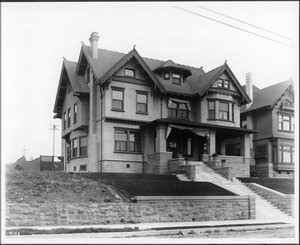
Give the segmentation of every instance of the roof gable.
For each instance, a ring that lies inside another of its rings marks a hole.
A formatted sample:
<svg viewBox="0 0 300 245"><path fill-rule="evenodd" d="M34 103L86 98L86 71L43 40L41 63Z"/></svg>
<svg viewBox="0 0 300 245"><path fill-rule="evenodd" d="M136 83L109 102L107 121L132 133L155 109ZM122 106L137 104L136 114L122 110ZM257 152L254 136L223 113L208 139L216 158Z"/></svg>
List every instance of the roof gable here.
<svg viewBox="0 0 300 245"><path fill-rule="evenodd" d="M89 88L85 81L84 77L76 74L77 64L76 62L72 62L70 61L64 60L62 66L60 78L58 87L56 97L54 108L54 113L61 113L61 111L63 103L66 93L68 82L72 88L74 94L89 94Z"/></svg>
<svg viewBox="0 0 300 245"><path fill-rule="evenodd" d="M292 80L288 80L283 82L279 83L273 85L253 92L253 102L249 108L247 110L245 107L241 108L241 112L246 112L251 111L262 108L267 107L273 108L276 104L286 92L290 85L294 85L293 84Z"/></svg>
<svg viewBox="0 0 300 245"><path fill-rule="evenodd" d="M249 97L244 90L238 81L229 67L225 62L224 64L200 76L197 82L197 83L192 84L197 94L198 93L202 97L205 93L214 83L222 74L226 72L232 83L236 87L237 91L241 94L244 100L244 103L248 103L251 101Z"/></svg>

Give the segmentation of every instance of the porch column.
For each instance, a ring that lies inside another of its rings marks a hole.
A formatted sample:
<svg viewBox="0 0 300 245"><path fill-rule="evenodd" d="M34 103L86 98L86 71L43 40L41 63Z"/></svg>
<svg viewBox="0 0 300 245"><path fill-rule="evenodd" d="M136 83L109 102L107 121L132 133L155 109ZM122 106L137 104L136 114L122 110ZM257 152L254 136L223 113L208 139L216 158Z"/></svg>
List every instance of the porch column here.
<svg viewBox="0 0 300 245"><path fill-rule="evenodd" d="M210 132L209 145L209 154L210 156L214 153L216 152L216 132Z"/></svg>
<svg viewBox="0 0 300 245"><path fill-rule="evenodd" d="M241 136L241 155L248 159L250 158L250 135L248 134L243 135L245 136Z"/></svg>
<svg viewBox="0 0 300 245"><path fill-rule="evenodd" d="M166 152L166 126L164 125L158 125L156 129L156 152Z"/></svg>

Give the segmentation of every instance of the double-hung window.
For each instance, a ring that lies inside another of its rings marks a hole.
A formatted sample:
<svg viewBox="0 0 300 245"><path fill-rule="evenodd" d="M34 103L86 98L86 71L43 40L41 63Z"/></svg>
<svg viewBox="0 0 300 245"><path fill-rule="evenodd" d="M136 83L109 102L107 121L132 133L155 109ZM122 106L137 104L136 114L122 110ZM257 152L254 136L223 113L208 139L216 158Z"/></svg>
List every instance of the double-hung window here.
<svg viewBox="0 0 300 245"><path fill-rule="evenodd" d="M116 129L115 132L115 151L117 152L121 152L136 153L141 152L141 135L139 131L131 130L120 129Z"/></svg>
<svg viewBox="0 0 300 245"><path fill-rule="evenodd" d="M75 157L77 157L78 145L78 139L76 138L75 137L72 141L72 155L73 159Z"/></svg>
<svg viewBox="0 0 300 245"><path fill-rule="evenodd" d="M294 161L294 146L292 142L284 140L280 141L278 146L279 148L279 155L278 162L285 163L293 163Z"/></svg>
<svg viewBox="0 0 300 245"><path fill-rule="evenodd" d="M79 140L79 156L87 156L87 137L80 137Z"/></svg>
<svg viewBox="0 0 300 245"><path fill-rule="evenodd" d="M225 120L229 120L229 103L219 102L219 119Z"/></svg>
<svg viewBox="0 0 300 245"><path fill-rule="evenodd" d="M63 129L66 129L67 117L66 111L65 113L64 111L63 118Z"/></svg>
<svg viewBox="0 0 300 245"><path fill-rule="evenodd" d="M68 127L70 127L71 119L71 108L69 108L67 112L67 123Z"/></svg>
<svg viewBox="0 0 300 245"><path fill-rule="evenodd" d="M136 112L139 113L147 114L148 112L148 96L147 92L137 91L137 103Z"/></svg>
<svg viewBox="0 0 300 245"><path fill-rule="evenodd" d="M67 142L66 146L67 158L67 162L69 162L71 158L71 150L70 143Z"/></svg>
<svg viewBox="0 0 300 245"><path fill-rule="evenodd" d="M114 87L112 89L112 110L123 111L124 109L124 88L120 88Z"/></svg>
<svg viewBox="0 0 300 245"><path fill-rule="evenodd" d="M74 106L74 123L78 122L77 121L77 114L78 110L77 103L75 103Z"/></svg>
<svg viewBox="0 0 300 245"><path fill-rule="evenodd" d="M171 101L169 105L168 106L168 116L171 117L187 119L188 117L188 111L187 104L185 103L176 103L172 101Z"/></svg>
<svg viewBox="0 0 300 245"><path fill-rule="evenodd" d="M215 102L213 101L209 101L208 104L208 119L215 119Z"/></svg>
<svg viewBox="0 0 300 245"><path fill-rule="evenodd" d="M293 115L279 114L278 115L278 129L281 131L285 131L294 132L294 117Z"/></svg>
<svg viewBox="0 0 300 245"><path fill-rule="evenodd" d="M181 84L181 75L176 73L172 73L172 83L175 84Z"/></svg>

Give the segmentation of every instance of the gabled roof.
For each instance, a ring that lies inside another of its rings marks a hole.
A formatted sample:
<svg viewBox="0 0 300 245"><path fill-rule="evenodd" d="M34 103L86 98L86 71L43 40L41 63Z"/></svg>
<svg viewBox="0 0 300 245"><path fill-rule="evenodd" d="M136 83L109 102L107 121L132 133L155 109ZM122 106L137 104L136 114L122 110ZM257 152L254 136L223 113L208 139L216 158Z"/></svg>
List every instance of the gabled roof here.
<svg viewBox="0 0 300 245"><path fill-rule="evenodd" d="M181 71L183 74L184 78L185 78L191 75L191 71L188 69L178 64L177 64L171 60L169 60L167 61L160 66L154 70L152 71L156 72L154 71L164 70L171 69L169 70Z"/></svg>
<svg viewBox="0 0 300 245"><path fill-rule="evenodd" d="M68 82L70 82L70 87L71 85L74 94L89 94L89 88L85 81L84 77L80 76L75 73L77 65L77 64L78 63L65 60L64 59L62 66L62 67L59 84L57 91L55 103L54 108L54 113L61 113L62 104L63 104Z"/></svg>
<svg viewBox="0 0 300 245"><path fill-rule="evenodd" d="M242 95L244 97L245 101L249 103L251 101L249 97L240 84L229 67L226 62L224 64L200 76L197 82L195 82L191 85L193 86L195 91L201 96L205 93L216 80L220 75L226 71L231 78L233 83L236 85L239 91Z"/></svg>
<svg viewBox="0 0 300 245"><path fill-rule="evenodd" d="M270 108L274 107L277 102L282 96L288 88L289 86L293 84L293 80L288 80L259 90L253 91L253 102L249 108L247 110L245 106L244 105L241 109L241 113L244 113L258 109L266 107L270 107Z"/></svg>

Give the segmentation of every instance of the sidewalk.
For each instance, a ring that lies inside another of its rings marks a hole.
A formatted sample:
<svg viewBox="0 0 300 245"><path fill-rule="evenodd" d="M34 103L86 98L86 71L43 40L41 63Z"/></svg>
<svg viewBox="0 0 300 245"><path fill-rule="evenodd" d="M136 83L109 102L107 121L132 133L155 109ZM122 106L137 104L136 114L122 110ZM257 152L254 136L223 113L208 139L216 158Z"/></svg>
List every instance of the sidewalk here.
<svg viewBox="0 0 300 245"><path fill-rule="evenodd" d="M215 221L189 222L169 222L149 223L127 224L118 224L96 225L80 225L72 226L68 225L62 226L63 225L55 226L27 226L9 227L5 227L5 230L21 229L24 228L28 229L47 230L58 229L62 228L69 229L76 229L93 228L116 229L129 228L133 228L133 229L137 227L139 231L148 230L163 230L178 229L201 228L227 227L242 226L248 226L280 224L287 224L294 225L294 218L284 220L280 219L256 220L237 220Z"/></svg>

